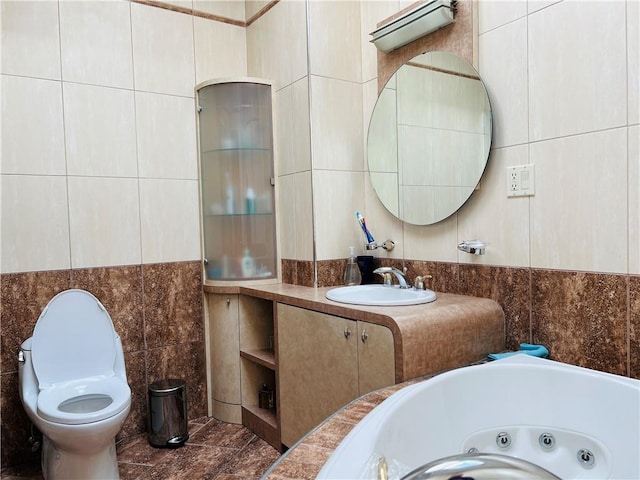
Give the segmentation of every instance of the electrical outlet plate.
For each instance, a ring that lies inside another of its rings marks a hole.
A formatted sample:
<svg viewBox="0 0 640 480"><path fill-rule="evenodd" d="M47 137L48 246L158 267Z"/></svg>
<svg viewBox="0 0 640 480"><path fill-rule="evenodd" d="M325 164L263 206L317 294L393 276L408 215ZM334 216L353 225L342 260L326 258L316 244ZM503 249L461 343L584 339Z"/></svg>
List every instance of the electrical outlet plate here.
<svg viewBox="0 0 640 480"><path fill-rule="evenodd" d="M511 166L507 167L506 185L507 191L507 197L514 197L533 196L535 193L535 175L534 164L527 164L529 165Z"/></svg>

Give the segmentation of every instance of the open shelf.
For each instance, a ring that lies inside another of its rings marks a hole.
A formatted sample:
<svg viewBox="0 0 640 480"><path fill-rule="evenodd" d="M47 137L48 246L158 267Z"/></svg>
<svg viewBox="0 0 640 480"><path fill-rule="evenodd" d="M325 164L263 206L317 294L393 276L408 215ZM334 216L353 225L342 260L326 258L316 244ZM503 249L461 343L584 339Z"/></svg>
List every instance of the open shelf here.
<svg viewBox="0 0 640 480"><path fill-rule="evenodd" d="M242 407L245 411L246 410L259 419L274 429L277 429L277 419L276 410L272 409L264 409L260 408L256 405L246 405Z"/></svg>
<svg viewBox="0 0 640 480"><path fill-rule="evenodd" d="M251 350L241 350L240 355L244 358L265 367L275 371L276 369L275 355L273 350L269 349L255 349Z"/></svg>
<svg viewBox="0 0 640 480"><path fill-rule="evenodd" d="M266 300L241 296L240 341L240 358L242 385L241 389L242 393L242 423L250 430L277 449L281 450L279 421L276 409L267 409L259 408L259 392L265 384L276 396L277 384L277 372L276 355L274 349L274 311L273 302ZM277 395L274 399L277 406Z"/></svg>
<svg viewBox="0 0 640 480"><path fill-rule="evenodd" d="M276 412L275 410L262 409L254 405L244 405L242 408L242 424L275 448L280 451L282 447L280 441L280 437Z"/></svg>

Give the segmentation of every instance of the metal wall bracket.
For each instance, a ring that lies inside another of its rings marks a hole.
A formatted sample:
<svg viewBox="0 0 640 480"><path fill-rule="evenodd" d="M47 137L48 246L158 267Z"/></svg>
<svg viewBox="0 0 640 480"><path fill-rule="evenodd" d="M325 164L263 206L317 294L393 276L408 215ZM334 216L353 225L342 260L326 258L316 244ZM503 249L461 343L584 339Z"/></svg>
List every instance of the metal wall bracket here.
<svg viewBox="0 0 640 480"><path fill-rule="evenodd" d="M458 244L458 249L469 254L482 255L485 253L486 245L485 243L479 240L467 240L469 241L464 241Z"/></svg>
<svg viewBox="0 0 640 480"><path fill-rule="evenodd" d="M374 250L378 248L382 248L388 251L392 251L393 250L395 246L395 242L391 240L387 240L380 245L378 245L375 241L370 243L365 244L365 249L368 250Z"/></svg>

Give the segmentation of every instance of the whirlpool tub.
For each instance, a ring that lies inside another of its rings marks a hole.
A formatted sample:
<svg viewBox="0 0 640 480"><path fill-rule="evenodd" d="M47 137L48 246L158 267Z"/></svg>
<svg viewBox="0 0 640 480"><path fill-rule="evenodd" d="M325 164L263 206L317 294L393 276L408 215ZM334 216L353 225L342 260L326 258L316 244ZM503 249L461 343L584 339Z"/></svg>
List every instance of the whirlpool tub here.
<svg viewBox="0 0 640 480"><path fill-rule="evenodd" d="M485 364L457 369L398 391L370 412L344 439L327 461L317 477L323 479L380 479L380 465L384 464L385 475L390 479L399 479L425 464L456 455L471 452L505 455L532 463L563 479L640 479L640 381L525 355L517 355Z"/></svg>

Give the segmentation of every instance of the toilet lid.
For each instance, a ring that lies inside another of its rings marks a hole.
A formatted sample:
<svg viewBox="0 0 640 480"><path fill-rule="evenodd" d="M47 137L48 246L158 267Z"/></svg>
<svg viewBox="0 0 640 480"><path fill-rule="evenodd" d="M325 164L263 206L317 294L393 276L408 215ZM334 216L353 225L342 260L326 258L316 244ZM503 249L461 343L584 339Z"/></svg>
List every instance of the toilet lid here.
<svg viewBox="0 0 640 480"><path fill-rule="evenodd" d="M99 375L112 376L116 352L115 338L116 334L110 317L103 305L91 293L77 289L71 289L60 293L50 300L37 321L32 338L32 363L41 389L59 382L79 379Z"/></svg>

